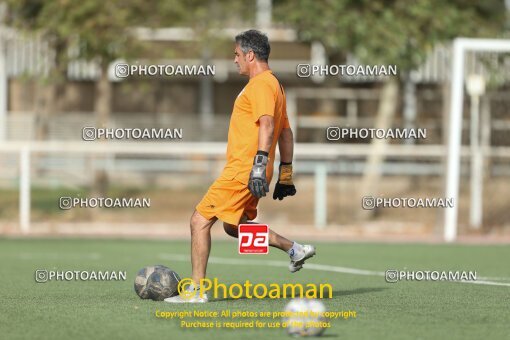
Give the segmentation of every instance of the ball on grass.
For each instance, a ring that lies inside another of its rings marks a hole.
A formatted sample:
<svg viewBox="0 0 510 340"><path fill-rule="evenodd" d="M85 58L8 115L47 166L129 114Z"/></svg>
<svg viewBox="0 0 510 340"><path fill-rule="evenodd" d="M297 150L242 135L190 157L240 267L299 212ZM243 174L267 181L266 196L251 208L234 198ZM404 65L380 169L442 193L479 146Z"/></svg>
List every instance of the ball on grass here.
<svg viewBox="0 0 510 340"><path fill-rule="evenodd" d="M177 289L180 278L177 273L169 268L162 265L151 266L145 267L139 270L135 279L134 286L135 291L140 298L145 299L151 299L157 301L161 301L169 297L177 295L178 293Z"/></svg>
<svg viewBox="0 0 510 340"><path fill-rule="evenodd" d="M313 299L295 298L290 301L285 307L286 316L282 319L286 326L286 330L289 335L298 337L319 336L323 334L325 330L325 322L324 313L326 309L324 305L321 301Z"/></svg>

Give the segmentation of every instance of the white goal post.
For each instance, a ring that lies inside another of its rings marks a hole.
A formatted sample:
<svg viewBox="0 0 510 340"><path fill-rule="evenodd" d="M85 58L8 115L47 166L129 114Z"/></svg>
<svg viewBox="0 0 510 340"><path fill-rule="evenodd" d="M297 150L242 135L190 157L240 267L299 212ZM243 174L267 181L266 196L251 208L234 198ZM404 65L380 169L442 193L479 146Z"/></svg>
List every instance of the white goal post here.
<svg viewBox="0 0 510 340"><path fill-rule="evenodd" d="M510 52L510 40L492 39L456 38L453 44L452 74L451 81L451 95L449 125L448 154L445 197L453 198L455 203L454 208L445 208L444 223L444 239L448 242L453 242L457 238L460 170L460 160L463 108L464 88L465 74L464 76L465 64L465 58L466 52Z"/></svg>

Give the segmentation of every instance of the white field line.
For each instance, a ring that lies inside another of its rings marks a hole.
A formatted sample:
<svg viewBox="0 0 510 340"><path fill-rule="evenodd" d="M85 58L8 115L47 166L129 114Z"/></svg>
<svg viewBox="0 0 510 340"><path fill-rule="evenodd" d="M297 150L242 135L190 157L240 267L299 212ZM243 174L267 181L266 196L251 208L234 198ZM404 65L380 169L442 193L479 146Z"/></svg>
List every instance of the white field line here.
<svg viewBox="0 0 510 340"><path fill-rule="evenodd" d="M209 263L229 265L256 265L288 268L289 262L268 260L252 260L234 259L214 257L209 257ZM371 276L379 276L384 277L386 273L378 271L374 271L343 267L308 263L306 265L306 270L313 270L349 274ZM487 281L491 279L487 277L479 277L477 281L446 281L449 282L453 282L485 285L502 286L506 286L510 287L510 283ZM184 262L189 262L190 260L189 256L178 254L160 254L159 259L166 260ZM492 278L494 279L509 280L509 278Z"/></svg>
<svg viewBox="0 0 510 340"><path fill-rule="evenodd" d="M34 253L24 252L19 254L18 252L17 257L22 260L63 260L61 259L68 260L70 259L75 260L100 260L102 257L102 255L98 253L92 253L72 254L68 254L64 256L58 253Z"/></svg>

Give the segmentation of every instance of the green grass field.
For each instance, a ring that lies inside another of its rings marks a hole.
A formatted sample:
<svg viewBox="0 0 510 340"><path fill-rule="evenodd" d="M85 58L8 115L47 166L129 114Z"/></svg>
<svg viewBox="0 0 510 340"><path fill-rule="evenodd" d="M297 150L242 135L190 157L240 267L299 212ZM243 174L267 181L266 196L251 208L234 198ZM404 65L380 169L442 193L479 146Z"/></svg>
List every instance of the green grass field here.
<svg viewBox="0 0 510 340"><path fill-rule="evenodd" d="M156 311L214 310L249 311L281 311L288 300L265 299L261 300L243 298L214 301L204 305L176 305L139 299L133 290L133 281L138 268L153 264L165 264L184 277L190 276L190 263L178 256L189 256L189 242L168 241L61 239L0 239L0 274L3 290L0 306L0 339L196 339L216 337L220 339L269 339L288 338L283 329L214 329L181 329L178 320L156 318ZM284 254L272 248L269 255L238 255L235 241L213 241L212 257L216 259L209 266L208 275L226 283L243 282L248 279L253 283L330 283L333 287L333 299L322 299L330 311L352 310L357 312L357 318L331 320L331 329L326 330L324 336L348 339L439 339L508 339L510 319L510 286L502 286L449 282L408 282L386 283L383 276L352 274L328 271L328 267L304 270L292 275L283 267L264 265L264 261L286 261ZM488 277L487 281L510 284L510 246L429 245L407 244L361 244L317 243L317 255L309 263L384 272L389 269L426 270L476 270L478 277ZM34 274L36 269L59 270L104 270L127 271L127 281L94 282L84 281L35 283ZM221 263L226 259L246 260L246 264Z"/></svg>

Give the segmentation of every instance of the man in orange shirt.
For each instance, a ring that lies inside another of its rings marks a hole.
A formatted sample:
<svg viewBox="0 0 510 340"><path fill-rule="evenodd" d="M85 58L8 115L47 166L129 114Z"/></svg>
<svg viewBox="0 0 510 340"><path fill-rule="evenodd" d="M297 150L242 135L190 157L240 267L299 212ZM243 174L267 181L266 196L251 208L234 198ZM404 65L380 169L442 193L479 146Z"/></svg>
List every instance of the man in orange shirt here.
<svg viewBox="0 0 510 340"><path fill-rule="evenodd" d="M229 128L227 152L227 163L221 175L211 186L197 207L190 220L192 252L191 256L192 266L192 278L196 285L205 278L207 264L211 246L210 229L218 219L223 220L226 233L234 237L238 237L238 225L256 218L258 200L269 192L269 184L272 177L276 146L279 145L280 157L279 177L272 198L281 200L285 197L294 195L296 191L292 178L293 136L287 117L285 95L283 88L270 69L268 63L270 47L267 37L259 31L250 30L235 36L235 62L240 74L249 76L250 80L235 100ZM315 255L315 248L310 245L301 245L269 230L269 245L287 252L291 259L289 269L292 273L300 270L307 259ZM197 291L195 298L184 300L179 296L166 299L167 302L207 302L207 295L198 293L198 287L191 286Z"/></svg>

